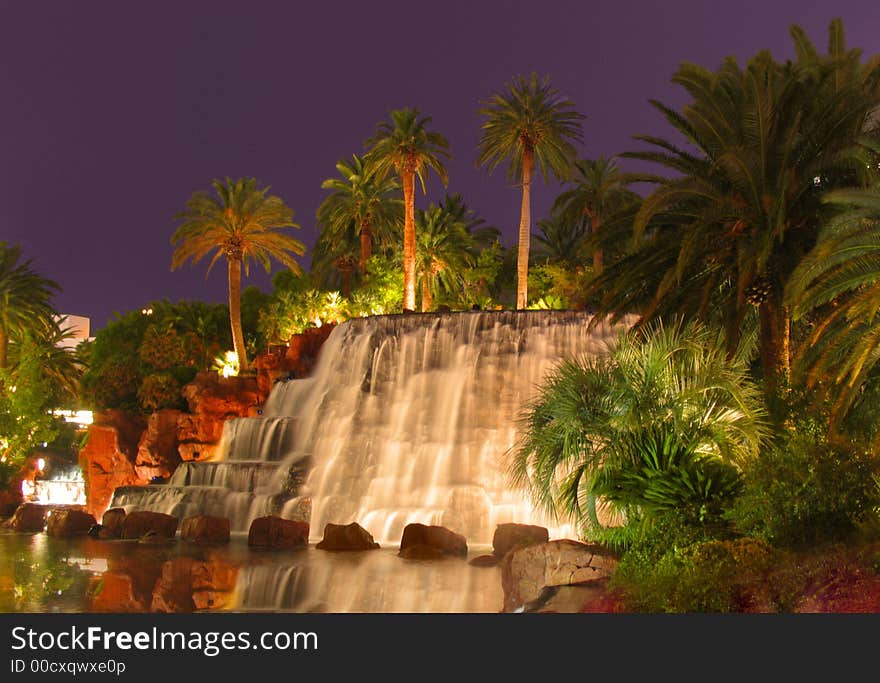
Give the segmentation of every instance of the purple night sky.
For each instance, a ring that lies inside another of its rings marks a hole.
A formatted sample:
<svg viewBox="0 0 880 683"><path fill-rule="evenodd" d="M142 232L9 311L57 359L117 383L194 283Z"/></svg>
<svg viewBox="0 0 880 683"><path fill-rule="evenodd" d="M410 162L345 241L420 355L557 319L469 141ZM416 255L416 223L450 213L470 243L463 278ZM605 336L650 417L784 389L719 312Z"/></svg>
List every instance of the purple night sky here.
<svg viewBox="0 0 880 683"><path fill-rule="evenodd" d="M296 235L310 247L316 237L314 212L324 195L321 180L334 175L336 160L363 151L363 143L391 108L416 107L433 118L432 127L451 140L450 192L457 192L512 244L519 215L519 189L509 184L501 168L491 176L474 166L480 122L478 103L518 73L550 74L553 84L585 114L583 156L610 155L636 147L631 134L669 134L648 98L680 106L683 93L668 81L682 60L714 68L731 53L742 60L767 47L781 60L792 56L788 26L799 23L823 50L830 18L843 18L848 44L870 55L880 52L880 12L871 0L806 3L773 0L568 2L463 1L421 2L390 0L317 2L98 0L75 2L36 0L0 3L0 118L0 240L21 244L36 270L63 286L55 304L63 312L91 317L93 334L116 312L128 311L160 298L226 301L225 268L216 268L206 281L203 264L170 273L172 219L195 189L208 189L214 177L254 176L291 205L302 228ZM544 216L559 187L538 183L533 194L533 220ZM417 196L417 207L442 196L442 184L431 176L428 197ZM254 269L246 282L270 291L270 279Z"/></svg>

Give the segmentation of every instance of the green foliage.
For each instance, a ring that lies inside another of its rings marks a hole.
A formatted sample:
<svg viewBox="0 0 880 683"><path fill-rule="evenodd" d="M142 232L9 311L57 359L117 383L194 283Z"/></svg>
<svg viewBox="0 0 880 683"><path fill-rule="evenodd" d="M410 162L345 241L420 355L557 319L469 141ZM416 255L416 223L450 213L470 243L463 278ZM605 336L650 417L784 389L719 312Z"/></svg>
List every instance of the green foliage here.
<svg viewBox="0 0 880 683"><path fill-rule="evenodd" d="M820 227L830 212L820 199L827 190L854 185L863 177L868 166L852 152L856 140L875 126L872 116L880 102L880 60L862 61L861 51L845 48L841 21L833 20L830 25L828 54L819 54L800 27L791 28L797 59L778 64L768 50L757 53L742 68L732 56L715 71L684 62L673 78L688 94L689 102L678 111L657 102L651 102L686 144L651 136L638 136L650 149L622 155L659 165L660 173L633 176L656 187L635 214L629 254L605 269L591 287L602 294L601 313L642 312L646 318L676 316L722 325L731 349L737 349L741 335L760 325L759 347L765 378L784 377L788 367L786 333L790 319L782 297L796 266L814 246Z"/></svg>
<svg viewBox="0 0 880 683"><path fill-rule="evenodd" d="M796 426L749 464L744 472L744 489L728 517L742 532L767 540L775 545L796 548L851 539L875 520L880 498L874 479L880 472L880 459L867 448L847 439L830 440L825 434L810 433L809 428L801 430Z"/></svg>
<svg viewBox="0 0 880 683"><path fill-rule="evenodd" d="M699 534L696 528L669 515L624 554L612 579L612 586L621 592L629 610L638 612L665 613L776 611L780 608L779 600L768 579L780 556L779 552L763 541L751 538L714 538L709 534Z"/></svg>
<svg viewBox="0 0 880 683"><path fill-rule="evenodd" d="M51 301L54 293L60 289L57 283L41 276L33 270L30 260L21 262L21 247L0 240L0 369L8 367L7 353L10 340L28 334L43 336L55 326L53 318L55 311Z"/></svg>
<svg viewBox="0 0 880 683"><path fill-rule="evenodd" d="M603 532L595 501L600 496L612 512L626 519L635 534L639 527L673 508L692 512L698 523L717 513L738 489L738 469L755 456L768 434L761 393L748 376L743 360L726 356L721 337L704 327L692 325L667 327L657 324L640 333L623 332L606 355L565 360L540 387L538 396L521 417L523 437L514 452L511 469L515 481L528 486L536 503L550 512L580 524L586 536L601 537Z"/></svg>
<svg viewBox="0 0 880 683"><path fill-rule="evenodd" d="M225 305L183 301L175 303L164 300L151 303L142 310L119 314L95 335L94 341L83 346L82 353L88 365L80 386L80 398L89 407L97 410L112 408L136 412L155 410L155 406L168 407L181 405L180 387L192 379L197 371L210 369L214 357L232 345L227 310ZM172 399L167 393L171 391L172 379L177 385L178 395ZM246 334L254 339L256 331L246 327ZM160 380L148 378L158 374L168 378ZM262 297L249 295L257 303Z"/></svg>
<svg viewBox="0 0 880 683"><path fill-rule="evenodd" d="M51 443L61 432L62 419L51 416L50 410L57 407L52 400L55 393L51 378L44 372L39 348L26 334L19 351L15 368L0 369L0 460L16 468L20 467L31 452L42 442Z"/></svg>
<svg viewBox="0 0 880 683"><path fill-rule="evenodd" d="M368 263L368 273L362 285L352 297L351 306L352 315L363 316L388 314L401 312L403 307L403 275L399 253L390 256L374 255Z"/></svg>
<svg viewBox="0 0 880 683"><path fill-rule="evenodd" d="M151 412L166 408L185 408L185 403L181 393L182 385L172 374L164 372L146 375L137 391L138 403L146 412Z"/></svg>

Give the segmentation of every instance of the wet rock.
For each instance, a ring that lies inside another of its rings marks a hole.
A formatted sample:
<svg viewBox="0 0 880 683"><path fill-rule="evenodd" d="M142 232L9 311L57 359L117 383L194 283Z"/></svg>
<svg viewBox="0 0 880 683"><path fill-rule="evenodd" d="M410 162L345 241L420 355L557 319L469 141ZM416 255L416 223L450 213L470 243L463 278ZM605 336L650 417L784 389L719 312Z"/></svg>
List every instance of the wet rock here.
<svg viewBox="0 0 880 683"><path fill-rule="evenodd" d="M248 545L252 547L271 548L275 549L305 547L308 545L309 533L309 523L285 519L277 516L265 516L254 520L251 524L248 537Z"/></svg>
<svg viewBox="0 0 880 683"><path fill-rule="evenodd" d="M149 610L156 612L191 612L197 610L215 610L232 608L235 604L235 590L238 571L237 567L220 559L198 560L188 557L176 557L164 563L159 577L154 588Z"/></svg>
<svg viewBox="0 0 880 683"><path fill-rule="evenodd" d="M147 418L146 429L140 437L135 465L136 470L141 479L149 481L155 478L169 478L181 461L181 457L178 451L178 424L181 412L174 409L163 409L152 414Z"/></svg>
<svg viewBox="0 0 880 683"><path fill-rule="evenodd" d="M67 537L88 534L90 530L96 523L95 518L90 514L81 510L71 509L55 509L47 518L47 535L58 537Z"/></svg>
<svg viewBox="0 0 880 683"><path fill-rule="evenodd" d="M46 525L47 512L47 508L42 505L31 503L23 503L16 509L12 518L7 522L7 526L14 531L19 532L42 532Z"/></svg>
<svg viewBox="0 0 880 683"><path fill-rule="evenodd" d="M565 539L522 547L516 547L504 557L501 563L504 598L503 610L508 612L517 610L540 598L545 588L551 587L582 584L610 577L617 565L617 557L606 549L598 546Z"/></svg>
<svg viewBox="0 0 880 683"><path fill-rule="evenodd" d="M160 545L169 545L176 542L176 538L166 536L154 530L151 530L146 532L136 540L139 545L155 546Z"/></svg>
<svg viewBox="0 0 880 683"><path fill-rule="evenodd" d="M146 422L141 419L129 416L119 410L96 414L95 423L89 426L87 444L79 451L79 459L86 483L87 511L97 518L107 509L115 489L122 486L147 484L150 480L141 478L133 465L137 457L137 445Z"/></svg>
<svg viewBox="0 0 880 683"><path fill-rule="evenodd" d="M230 522L228 518L215 516L199 515L186 518L182 521L180 528L181 539L195 544L217 544L230 542Z"/></svg>
<svg viewBox="0 0 880 683"><path fill-rule="evenodd" d="M323 539L315 547L322 550L335 551L359 551L377 549L381 547L374 540L371 534L357 523L353 522L346 525L341 525L329 523L325 525Z"/></svg>
<svg viewBox="0 0 880 683"><path fill-rule="evenodd" d="M404 529L400 545L399 556L409 559L434 559L447 556L467 556L467 544L464 536L441 526L430 526L417 523L407 525Z"/></svg>
<svg viewBox="0 0 880 683"><path fill-rule="evenodd" d="M622 611L622 606L611 594L608 588L608 579L597 579L583 584L545 587L537 598L523 606L523 612L554 613L614 613Z"/></svg>
<svg viewBox="0 0 880 683"><path fill-rule="evenodd" d="M500 559L493 554L485 554L472 558L468 563L469 565L477 567L492 567L497 566L500 561Z"/></svg>
<svg viewBox="0 0 880 683"><path fill-rule="evenodd" d="M105 539L117 539L122 537L123 524L126 516L125 508L111 508L104 512L101 523L101 529L98 537Z"/></svg>
<svg viewBox="0 0 880 683"><path fill-rule="evenodd" d="M122 526L122 539L139 539L149 532L153 532L157 537L170 539L175 537L179 520L176 517L162 513L146 511L133 511L125 516Z"/></svg>
<svg viewBox="0 0 880 683"><path fill-rule="evenodd" d="M549 534L547 528L541 526L511 523L497 525L493 538L493 554L500 560L514 547L518 545L525 546L540 543L546 543L549 539Z"/></svg>
<svg viewBox="0 0 880 683"><path fill-rule="evenodd" d="M101 532L104 526L99 523L95 523L88 531L88 536L92 538L101 538Z"/></svg>

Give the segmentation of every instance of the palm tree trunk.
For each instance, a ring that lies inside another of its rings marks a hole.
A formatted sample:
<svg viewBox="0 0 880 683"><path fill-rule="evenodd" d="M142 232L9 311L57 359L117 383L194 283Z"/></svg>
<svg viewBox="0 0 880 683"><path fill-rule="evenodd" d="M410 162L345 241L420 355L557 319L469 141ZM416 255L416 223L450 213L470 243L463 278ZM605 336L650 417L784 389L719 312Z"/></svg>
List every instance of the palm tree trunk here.
<svg viewBox="0 0 880 683"><path fill-rule="evenodd" d="M530 238L530 192L533 158L531 150L525 149L523 154L522 199L518 243L517 278L517 291L516 308L519 310L527 308L528 296L528 281Z"/></svg>
<svg viewBox="0 0 880 683"><path fill-rule="evenodd" d="M228 281L230 322L234 349L239 361L239 372L248 370L248 364L241 322L241 310L240 306L241 294L241 259L228 258Z"/></svg>
<svg viewBox="0 0 880 683"><path fill-rule="evenodd" d="M362 277L367 275L367 264L372 254L372 247L371 226L369 221L362 221L360 225L361 262L360 264Z"/></svg>
<svg viewBox="0 0 880 683"><path fill-rule="evenodd" d="M403 250L404 286L404 297L403 306L404 310L414 311L416 303L415 282L415 234L414 211L414 184L415 176L414 172L405 171L402 177L405 208L405 216Z"/></svg>
<svg viewBox="0 0 880 683"><path fill-rule="evenodd" d="M8 359L8 336L4 328L0 327L0 369L4 369L7 367Z"/></svg>
<svg viewBox="0 0 880 683"><path fill-rule="evenodd" d="M759 306L760 330L760 354L763 374L767 395L772 396L787 386L790 378L790 322L788 308L782 305L775 294L771 293Z"/></svg>
<svg viewBox="0 0 880 683"><path fill-rule="evenodd" d="M428 312L431 308L433 304L432 296L428 282L428 276L425 274L422 281L422 301L421 312Z"/></svg>
<svg viewBox="0 0 880 683"><path fill-rule="evenodd" d="M602 248L596 248L593 254L593 275L596 276L601 275L604 267L604 256ZM597 215L595 218L591 217L591 233L595 235L600 230L600 220Z"/></svg>

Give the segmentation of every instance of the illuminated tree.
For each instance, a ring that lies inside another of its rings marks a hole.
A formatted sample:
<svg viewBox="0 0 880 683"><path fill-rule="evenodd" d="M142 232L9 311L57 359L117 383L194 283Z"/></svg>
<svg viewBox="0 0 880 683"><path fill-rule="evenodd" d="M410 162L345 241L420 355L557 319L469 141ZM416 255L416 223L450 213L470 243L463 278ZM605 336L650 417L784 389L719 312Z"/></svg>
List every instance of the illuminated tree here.
<svg viewBox="0 0 880 683"><path fill-rule="evenodd" d="M447 139L440 134L426 129L431 117L421 117L418 110L406 108L390 112L391 120L379 124L376 134L365 142L369 150L365 159L379 180L384 179L392 170L401 178L404 200L403 261L404 279L404 310L415 310L416 294L415 270L416 248L414 194L416 177L425 193L425 174L432 169L446 186L448 179L442 159L449 157Z"/></svg>
<svg viewBox="0 0 880 683"><path fill-rule="evenodd" d="M187 202L186 209L175 216L181 223L170 240L176 247L172 257L171 270L177 269L191 259L194 264L213 252L207 272L223 257L227 261L230 323L234 349L238 357L241 370L247 370L248 364L241 321L241 282L242 270L248 275L250 259L256 259L269 272L272 258L298 273L301 268L292 255L303 255L306 249L302 242L280 231L285 228L300 228L293 220L293 211L277 196L268 194L269 187L260 189L254 178L233 181L228 178L224 181L216 180L212 183L216 197L206 192L195 192Z"/></svg>
<svg viewBox="0 0 880 683"><path fill-rule="evenodd" d="M528 303L528 275L531 220L531 187L534 165L547 182L551 174L562 180L569 177L577 153L572 143L582 139L580 122L584 117L575 110L572 101L563 97L550 84L548 77L541 80L533 73L529 78L519 75L507 84L505 93L494 95L485 101L480 113L484 116L477 163L492 171L503 162L508 162L508 175L511 180L520 181L522 189L521 215L518 240L516 309L525 309Z"/></svg>

